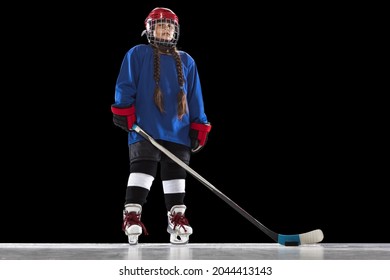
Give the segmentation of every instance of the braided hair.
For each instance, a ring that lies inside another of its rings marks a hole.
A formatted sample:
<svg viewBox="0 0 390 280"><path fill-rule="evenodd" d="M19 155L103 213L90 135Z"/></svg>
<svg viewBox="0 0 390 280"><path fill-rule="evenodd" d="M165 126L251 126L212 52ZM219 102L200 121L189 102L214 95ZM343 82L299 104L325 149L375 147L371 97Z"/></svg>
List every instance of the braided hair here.
<svg viewBox="0 0 390 280"><path fill-rule="evenodd" d="M178 95L177 99L178 103L177 105L178 117L181 120L186 113L188 112L187 107L187 102L186 97L184 91L184 79L182 65L180 56L178 51L175 46L171 47L165 47L152 45L154 52L154 76L155 84L154 97L154 101L156 105L161 113L165 112L164 107L163 93L162 92L159 84L160 80L160 54L163 53L172 55L175 61L178 74L178 81L180 89Z"/></svg>

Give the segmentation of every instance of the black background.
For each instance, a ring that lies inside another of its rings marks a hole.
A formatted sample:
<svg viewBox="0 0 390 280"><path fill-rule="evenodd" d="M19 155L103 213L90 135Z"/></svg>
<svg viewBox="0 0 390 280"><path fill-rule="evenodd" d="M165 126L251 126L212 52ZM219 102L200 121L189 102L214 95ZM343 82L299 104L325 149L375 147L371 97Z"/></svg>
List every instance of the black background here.
<svg viewBox="0 0 390 280"><path fill-rule="evenodd" d="M110 106L114 100L114 86L123 56L135 44L146 43L146 38L140 36L144 29L143 20L154 7L161 6L171 8L179 17L181 32L178 47L191 55L197 63L203 89L206 111L213 128L206 147L192 158L191 167L224 194L264 225L277 233L296 234L319 228L325 233L324 242L389 242L387 205L388 170L384 136L388 126L379 126L383 113L381 100L374 97L375 86L370 79L370 71L365 66L364 48L355 41L354 33L358 26L349 20L350 14L342 7L289 4L263 5L241 1L234 5L202 4L185 1L120 1L80 7L59 3L41 7L35 3L8 9L13 16L3 34L2 169L0 243L39 242L122 243L128 240L121 230L123 204L128 175L127 135L112 124ZM187 182L187 215L194 230L191 243L223 242L245 243L274 241L189 174ZM140 236L140 242L169 242L161 183L157 177L145 205L142 217L150 236Z"/></svg>

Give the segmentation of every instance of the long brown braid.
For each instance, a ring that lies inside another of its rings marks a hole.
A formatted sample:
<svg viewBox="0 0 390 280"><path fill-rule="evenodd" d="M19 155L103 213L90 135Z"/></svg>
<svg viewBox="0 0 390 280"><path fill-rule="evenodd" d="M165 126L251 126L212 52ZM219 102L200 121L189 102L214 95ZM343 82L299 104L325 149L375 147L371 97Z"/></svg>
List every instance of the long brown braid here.
<svg viewBox="0 0 390 280"><path fill-rule="evenodd" d="M159 84L160 78L160 53L168 53L172 55L175 60L177 70L178 74L178 81L180 88L178 95L178 118L181 120L183 116L187 113L187 104L186 97L184 93L184 79L181 60L178 52L176 47L167 48L161 49L163 48L152 45L154 52L154 77L155 83L154 97L154 101L156 105L161 113L165 112L164 107L163 95Z"/></svg>

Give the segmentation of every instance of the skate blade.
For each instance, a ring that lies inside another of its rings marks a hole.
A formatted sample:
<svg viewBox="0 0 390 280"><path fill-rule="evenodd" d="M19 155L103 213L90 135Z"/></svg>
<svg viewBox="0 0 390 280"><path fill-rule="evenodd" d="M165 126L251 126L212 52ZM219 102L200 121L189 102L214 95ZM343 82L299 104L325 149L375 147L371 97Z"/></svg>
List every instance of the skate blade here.
<svg viewBox="0 0 390 280"><path fill-rule="evenodd" d="M170 243L175 244L181 245L182 244L187 244L189 241L189 235L181 235L171 234L170 239Z"/></svg>
<svg viewBox="0 0 390 280"><path fill-rule="evenodd" d="M128 241L130 245L137 245L138 243L138 236L140 235L128 235Z"/></svg>

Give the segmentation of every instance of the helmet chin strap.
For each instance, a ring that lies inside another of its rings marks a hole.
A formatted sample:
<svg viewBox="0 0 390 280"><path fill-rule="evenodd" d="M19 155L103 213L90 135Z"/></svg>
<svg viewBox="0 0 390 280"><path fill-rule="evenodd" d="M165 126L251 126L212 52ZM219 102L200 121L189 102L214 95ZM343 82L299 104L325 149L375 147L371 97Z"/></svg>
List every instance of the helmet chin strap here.
<svg viewBox="0 0 390 280"><path fill-rule="evenodd" d="M163 42L156 40L155 40L153 44L159 48L159 49L163 48L164 49L170 49L176 46L177 45L171 42Z"/></svg>
<svg viewBox="0 0 390 280"><path fill-rule="evenodd" d="M153 45L158 49L159 53L169 54L171 49L175 48L173 47L175 46L166 46L155 44Z"/></svg>

